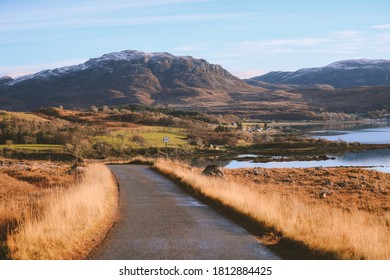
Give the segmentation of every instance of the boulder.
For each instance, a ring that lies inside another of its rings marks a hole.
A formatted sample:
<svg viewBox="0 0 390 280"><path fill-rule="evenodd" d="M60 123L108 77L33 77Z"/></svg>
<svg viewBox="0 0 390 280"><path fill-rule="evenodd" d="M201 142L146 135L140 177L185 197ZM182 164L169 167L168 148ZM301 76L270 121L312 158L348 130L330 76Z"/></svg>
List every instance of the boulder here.
<svg viewBox="0 0 390 280"><path fill-rule="evenodd" d="M86 170L86 164L83 162L77 161L79 162L74 163L66 172L71 175L78 175L83 174Z"/></svg>
<svg viewBox="0 0 390 280"><path fill-rule="evenodd" d="M202 175L209 176L219 177L223 177L224 175L224 173L221 168L216 165L207 165L205 169L202 171Z"/></svg>

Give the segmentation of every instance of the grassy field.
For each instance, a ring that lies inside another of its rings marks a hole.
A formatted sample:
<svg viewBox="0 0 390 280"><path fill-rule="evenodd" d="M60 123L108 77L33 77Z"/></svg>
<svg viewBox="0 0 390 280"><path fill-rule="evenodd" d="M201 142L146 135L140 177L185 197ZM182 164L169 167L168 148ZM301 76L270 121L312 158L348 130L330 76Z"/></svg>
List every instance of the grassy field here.
<svg viewBox="0 0 390 280"><path fill-rule="evenodd" d="M95 141L106 142L115 146L119 148L130 148L153 147L165 147L165 143L163 141L163 137L169 137L168 147L178 147L188 145L186 133L186 130L177 128L160 127L152 126L139 126L141 127L133 128L123 129L110 132L108 136L99 136L95 137ZM144 139L140 141L134 141L136 135Z"/></svg>
<svg viewBox="0 0 390 280"><path fill-rule="evenodd" d="M8 119L10 118L14 118L22 120L31 120L40 122L44 122L48 121L48 120L42 117L27 113L19 112L12 112L0 110L0 119L4 118Z"/></svg>
<svg viewBox="0 0 390 280"><path fill-rule="evenodd" d="M116 218L118 192L116 183L110 171L103 165L94 164L86 167L82 175L72 182L61 185L40 185L36 180L24 181L25 176L16 172L9 172L10 176L0 171L0 258L21 259L77 259L84 258L92 248L102 240ZM48 163L29 164L25 163L17 163L9 167L15 169L27 170L31 173L38 171L46 170L46 177L59 176L62 172L64 177L70 177L65 171L70 167L55 166Z"/></svg>
<svg viewBox="0 0 390 280"><path fill-rule="evenodd" d="M321 199L317 191L321 191L321 186L312 194L307 195L307 190L300 191L301 186L299 182L287 189L284 185L291 185L287 181L289 174L279 178L284 181L279 184L271 181L264 181L256 177L255 182L249 182L247 178L248 171L233 175L222 178L207 177L200 174L201 169L191 168L179 162L160 160L154 165L160 172L178 180L187 186L191 187L195 192L212 200L233 209L237 212L256 221L271 231L257 237L260 241L265 240L270 236L278 237L275 242L279 243L279 239L287 239L299 242L315 251L329 254L339 259L390 259L390 243L388 237L390 233L390 217L387 211L379 205L376 209L382 209L379 215L377 211L371 211L372 206L361 209L359 203L350 203L343 206L338 205L342 200L336 199L335 203L331 203L332 199ZM344 195L344 199L350 199L357 196L364 196L363 190L348 191L349 180L341 192L350 192ZM385 191L382 184L380 188L374 189L380 197L386 194L384 205L388 207L388 186ZM368 171L363 176L368 180L370 173L375 181L378 175L375 171ZM389 180L389 174L385 174L378 180L378 184L384 180ZM356 177L356 172L345 173L345 178ZM313 175L314 179L310 179L313 184L321 176ZM289 253L292 258L298 253L293 251ZM266 174L266 178L272 178L270 174ZM236 178L246 178L244 181ZM303 174L296 174L297 178ZM363 197L362 201L369 200ZM259 174L263 171L255 171ZM304 258L304 254L298 258ZM310 187L304 185L305 189ZM337 180L341 180L339 175Z"/></svg>
<svg viewBox="0 0 390 280"><path fill-rule="evenodd" d="M7 148L15 150L34 151L56 151L60 152L64 151L65 148L64 145L44 144L13 144L9 145L0 145L0 149Z"/></svg>

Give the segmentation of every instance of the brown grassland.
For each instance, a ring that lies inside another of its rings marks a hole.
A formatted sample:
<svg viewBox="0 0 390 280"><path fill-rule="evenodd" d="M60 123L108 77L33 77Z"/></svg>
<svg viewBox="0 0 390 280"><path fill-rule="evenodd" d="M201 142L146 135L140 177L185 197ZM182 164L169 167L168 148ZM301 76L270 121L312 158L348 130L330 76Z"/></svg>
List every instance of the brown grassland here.
<svg viewBox="0 0 390 280"><path fill-rule="evenodd" d="M190 167L182 162L172 160L136 158L133 163L145 163L154 164L155 169L183 184L194 194L227 208L240 219L246 217L260 226L261 230L255 231L259 241L280 253L278 246L288 240L302 244L314 252L321 252L313 258L361 259L390 259L390 242L388 237L390 233L390 174L358 168L311 168L269 169L261 168L224 170L224 178L208 177L201 174L202 169ZM70 172L71 164L47 162L2 160L0 164L0 259L81 259L86 257L89 251L101 241L116 218L118 191L116 183L110 172L104 165L90 164L81 168L79 172ZM305 254L290 249L291 252L281 256L285 258L307 258Z"/></svg>
<svg viewBox="0 0 390 280"><path fill-rule="evenodd" d="M113 223L116 216L118 190L116 183L110 171L104 165L92 164L82 169L82 173L75 175L67 174L71 165L42 162L16 162L8 161L1 164L0 173L0 259L81 259L87 256L90 249L99 243Z"/></svg>
<svg viewBox="0 0 390 280"><path fill-rule="evenodd" d="M259 241L267 245L273 245L286 239L296 241L313 250L327 254L337 259L390 259L390 216L389 212L390 202L390 174L383 173L372 170L365 170L354 168L265 169L253 169L225 170L224 178L208 177L200 174L201 170L187 166L180 162L158 160L155 164L155 168L160 172L175 179L200 196L205 197L230 208L241 215L248 217L269 230L258 234Z"/></svg>

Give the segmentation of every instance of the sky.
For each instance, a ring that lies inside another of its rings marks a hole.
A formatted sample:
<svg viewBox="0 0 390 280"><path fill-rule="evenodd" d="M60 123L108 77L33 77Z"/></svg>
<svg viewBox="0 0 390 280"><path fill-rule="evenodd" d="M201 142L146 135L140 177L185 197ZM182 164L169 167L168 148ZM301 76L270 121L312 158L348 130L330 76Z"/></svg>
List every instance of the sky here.
<svg viewBox="0 0 390 280"><path fill-rule="evenodd" d="M0 77L7 75L14 77L37 72L42 70L83 63L90 58L98 57L106 53L130 49L148 52L167 52L177 55L188 55L198 58L202 58L213 64L219 64L238 77L245 78L256 76L272 71L293 71L303 68L324 66L338 60L351 59L390 59L390 0L384 0L246 0L92 0L29 0L0 0Z"/></svg>

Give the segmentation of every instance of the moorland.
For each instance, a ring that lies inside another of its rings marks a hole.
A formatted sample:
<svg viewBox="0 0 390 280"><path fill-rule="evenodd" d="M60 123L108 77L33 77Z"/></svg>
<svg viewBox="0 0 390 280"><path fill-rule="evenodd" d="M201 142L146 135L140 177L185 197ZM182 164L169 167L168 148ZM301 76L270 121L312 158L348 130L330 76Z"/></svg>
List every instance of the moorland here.
<svg viewBox="0 0 390 280"><path fill-rule="evenodd" d="M273 72L246 80L239 79L220 66L188 56L177 56L167 53L149 53L128 50L90 59L84 63L40 72L16 78L0 77L0 135L0 257L14 259L84 259L89 251L103 239L117 217L118 185L104 163L149 163L156 170L176 181L190 193L216 207L244 226L283 258L296 259L330 258L335 259L389 259L389 242L390 224L388 212L390 202L389 175L376 170L353 167L268 169L256 168L221 170L222 177L204 176L192 161L219 164L233 159L246 160L246 156L260 155L253 161L302 161L327 160L330 155L341 155L347 152L390 148L389 143L368 144L309 137L291 123L305 124L324 123L328 125L373 122L388 122L390 109L389 60L348 60L336 62L324 67L303 69L292 72Z"/></svg>
<svg viewBox="0 0 390 280"><path fill-rule="evenodd" d="M127 163L141 156L163 173L184 185L197 190L204 196L234 210L231 217L243 215L251 220L251 228L262 243L279 252L282 257L290 258L389 259L385 236L389 233L388 205L390 192L388 187L389 175L378 171L353 168L266 169L262 168L224 170L224 178L212 178L201 175L202 169L188 166L188 159L196 157L213 161L232 159L246 152L263 154L262 160L266 161L273 156L283 154L293 158L310 159L330 153L385 148L389 145L365 145L357 143L336 142L308 138L299 131L285 128L288 124L273 127L272 122L248 120L229 114L222 115L139 105L94 107L83 110L67 110L60 107L49 107L27 113L2 111L0 127L1 151L1 192L0 219L2 258L23 259L76 259L86 257L90 249L97 245L116 218L117 190L116 184L107 168L96 163L118 162ZM291 255L291 240L305 246ZM169 143L163 143L163 137L169 137ZM89 205L93 196L94 205ZM168 162L161 161L168 156Z"/></svg>

